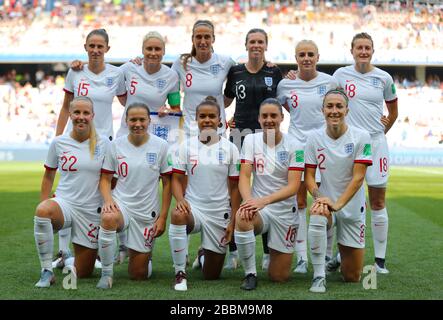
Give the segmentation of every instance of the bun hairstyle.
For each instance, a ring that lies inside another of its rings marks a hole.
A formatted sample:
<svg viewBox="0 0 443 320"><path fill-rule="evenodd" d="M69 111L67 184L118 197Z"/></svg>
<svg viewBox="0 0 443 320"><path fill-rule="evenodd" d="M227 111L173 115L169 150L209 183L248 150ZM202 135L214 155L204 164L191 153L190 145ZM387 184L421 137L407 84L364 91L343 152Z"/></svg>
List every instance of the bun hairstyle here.
<svg viewBox="0 0 443 320"><path fill-rule="evenodd" d="M199 112L199 109L203 106L212 106L216 108L219 116L219 118L221 113L220 109L220 106L217 101L215 97L211 96L207 96L196 108L196 117Z"/></svg>
<svg viewBox="0 0 443 320"><path fill-rule="evenodd" d="M194 23L192 31L192 37L194 37L194 32L197 27L201 26L205 26L211 29L213 38L215 38L214 27L214 26L211 21L207 20L198 20ZM191 53L181 54L182 65L185 71L187 71L187 65L190 60L192 61L192 57L196 57L196 49L193 43L192 46Z"/></svg>
<svg viewBox="0 0 443 320"><path fill-rule="evenodd" d="M90 126L89 139L89 146L90 156L92 160L94 157L96 147L98 138L95 127L93 121L91 121L89 125ZM90 104L92 112L94 112L93 103L93 102L89 97L83 96L80 96L76 97L70 102L69 107L70 112L71 110L77 102L82 102L80 101L86 102Z"/></svg>
<svg viewBox="0 0 443 320"><path fill-rule="evenodd" d="M272 105L277 106L281 114L283 115L283 108L281 104L278 100L279 99L273 98L266 98L260 105L259 110L261 110L262 106L265 105L269 104Z"/></svg>
<svg viewBox="0 0 443 320"><path fill-rule="evenodd" d="M343 88L339 87L336 88L330 89L330 90L326 92L325 96L324 96L322 105L324 106L324 104L328 95L333 94L337 94L341 95L344 99L347 107L348 105L349 100Z"/></svg>
<svg viewBox="0 0 443 320"><path fill-rule="evenodd" d="M86 40L87 42L89 38L94 35L98 35L104 38L105 41L108 46L109 42L109 37L105 29L94 29L87 35Z"/></svg>

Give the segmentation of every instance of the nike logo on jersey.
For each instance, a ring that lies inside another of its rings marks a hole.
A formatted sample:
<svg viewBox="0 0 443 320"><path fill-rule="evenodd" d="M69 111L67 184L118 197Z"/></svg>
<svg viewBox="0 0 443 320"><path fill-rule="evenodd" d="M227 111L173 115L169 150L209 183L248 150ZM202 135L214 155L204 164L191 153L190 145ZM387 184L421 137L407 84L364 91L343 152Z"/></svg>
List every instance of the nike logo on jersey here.
<svg viewBox="0 0 443 320"><path fill-rule="evenodd" d="M180 249L177 249L179 250L174 249L174 253L178 253L186 249L184 248Z"/></svg>
<svg viewBox="0 0 443 320"><path fill-rule="evenodd" d="M62 154L66 154L70 153L70 151L63 151Z"/></svg>
<svg viewBox="0 0 443 320"><path fill-rule="evenodd" d="M44 244L48 241L41 241L43 242L38 242L38 244L39 246Z"/></svg>
<svg viewBox="0 0 443 320"><path fill-rule="evenodd" d="M296 240L297 243L301 243L305 241L304 240Z"/></svg>
<svg viewBox="0 0 443 320"><path fill-rule="evenodd" d="M240 81L236 81L236 84L238 84L244 81L242 80L238 80Z"/></svg>
<svg viewBox="0 0 443 320"><path fill-rule="evenodd" d="M317 148L317 151L320 152L326 149L324 148Z"/></svg>
<svg viewBox="0 0 443 320"><path fill-rule="evenodd" d="M317 247L311 248L311 251L314 251L320 248L318 245Z"/></svg>
<svg viewBox="0 0 443 320"><path fill-rule="evenodd" d="M347 82L352 82L354 80L344 80Z"/></svg>
<svg viewBox="0 0 443 320"><path fill-rule="evenodd" d="M374 226L376 226L381 227L386 225L384 224L374 224Z"/></svg>
<svg viewBox="0 0 443 320"><path fill-rule="evenodd" d="M117 160L125 159L127 157L123 156L117 156Z"/></svg>

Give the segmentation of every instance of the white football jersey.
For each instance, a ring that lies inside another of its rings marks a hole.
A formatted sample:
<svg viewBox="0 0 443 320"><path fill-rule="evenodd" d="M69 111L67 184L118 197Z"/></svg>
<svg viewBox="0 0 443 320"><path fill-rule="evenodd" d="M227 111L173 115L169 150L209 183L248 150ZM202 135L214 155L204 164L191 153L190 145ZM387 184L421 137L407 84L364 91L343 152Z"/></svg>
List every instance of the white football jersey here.
<svg viewBox="0 0 443 320"><path fill-rule="evenodd" d="M187 173L188 182L185 194L185 199L202 210L206 212L214 211L218 212L230 209L228 186L228 177L231 179L238 179L239 173L239 153L235 145L222 136L218 142L208 146L199 141L198 136L194 136L187 139L181 143L178 149L178 155L174 160L173 172L183 174Z"/></svg>
<svg viewBox="0 0 443 320"><path fill-rule="evenodd" d="M113 129L112 106L113 100L115 96L125 96L126 90L124 76L119 68L109 64L105 64L105 70L98 74L91 72L86 64L81 71L77 71L69 70L65 82L64 91L74 94L74 97L81 96L87 96L93 101L94 107L94 123L98 133L109 138L113 136ZM70 121L65 132L70 132L72 128L72 124Z"/></svg>
<svg viewBox="0 0 443 320"><path fill-rule="evenodd" d="M284 79L278 84L277 91L277 97L281 104L287 103L290 111L290 123L288 132L290 136L296 139L303 145L306 143L306 135L310 131L319 129L324 126L325 122L324 116L322 112L322 105L324 96L327 91L338 86L338 84L332 76L318 71L317 77L309 81L305 81L299 78L294 80Z"/></svg>
<svg viewBox="0 0 443 320"><path fill-rule="evenodd" d="M211 59L204 63L200 63L194 58L189 60L187 66L188 70L184 70L181 59L177 59L172 65L172 69L176 71L179 76L183 92L184 90L183 111L185 119L184 128L187 135L191 135L198 134L198 130L195 119L196 113L196 107L208 96L212 96L216 98L221 110L221 119L222 125L219 129L219 133L225 132L226 116L225 118L223 91L223 84L230 69L236 63L229 57L220 55L213 53Z"/></svg>
<svg viewBox="0 0 443 320"><path fill-rule="evenodd" d="M264 197L276 192L288 184L288 172L291 170L304 171L304 153L303 146L298 143L284 134L282 139L278 145L274 147L269 147L263 140L263 132L250 134L245 137L242 150L241 159L241 163L250 163L254 165L253 175L252 194L254 198ZM286 215L292 208L296 209L297 205L296 194L290 198L265 206L270 210L277 215Z"/></svg>
<svg viewBox="0 0 443 320"><path fill-rule="evenodd" d="M69 133L54 138L49 148L44 167L50 170L59 170L60 174L60 179L55 192L56 196L70 203L88 210L95 210L102 205L102 199L99 188L100 171L110 142L106 137L100 136L97 142L93 158L91 158L89 147L89 139L81 143L73 139Z"/></svg>
<svg viewBox="0 0 443 320"><path fill-rule="evenodd" d="M125 111L122 116L121 122L121 126L117 133L117 137L128 134L128 128L125 120L126 116L126 108L131 104L137 102L146 104L149 108L151 112L157 112L162 106L166 105L168 95L175 92L179 92L178 74L165 65L161 65L161 69L157 72L153 74L148 74L143 65L139 65L129 62L124 64L120 67L123 72L126 81L127 97Z"/></svg>
<svg viewBox="0 0 443 320"><path fill-rule="evenodd" d="M118 138L112 142L103 163L102 172L118 174L118 181L113 193L113 197L120 202L124 203L129 210L130 214L143 221L155 219L159 214L160 207L159 202L159 175L170 174L172 170L170 158L168 160L168 145L166 141L153 135L150 135L148 141L144 144L138 147L129 142L127 135Z"/></svg>
<svg viewBox="0 0 443 320"><path fill-rule="evenodd" d="M392 77L386 72L376 67L371 71L363 74L355 70L355 65L338 68L333 75L340 86L344 88L349 99L349 112L347 118L347 123L356 127L367 130L371 134L384 133L385 126L380 122L383 114L384 101L391 102L397 100L396 88Z"/></svg>
<svg viewBox="0 0 443 320"><path fill-rule="evenodd" d="M345 190L353 176L353 171L354 163L363 163L368 165L372 165L372 156L370 138L369 133L364 130L349 126L347 130L340 138L334 140L328 136L325 129L320 129L309 134L305 150L305 163L306 167L319 169L321 176L321 183L319 190L321 195L329 197L332 201L336 201ZM347 216L354 216L363 212L365 204L365 190L363 185L341 211Z"/></svg>

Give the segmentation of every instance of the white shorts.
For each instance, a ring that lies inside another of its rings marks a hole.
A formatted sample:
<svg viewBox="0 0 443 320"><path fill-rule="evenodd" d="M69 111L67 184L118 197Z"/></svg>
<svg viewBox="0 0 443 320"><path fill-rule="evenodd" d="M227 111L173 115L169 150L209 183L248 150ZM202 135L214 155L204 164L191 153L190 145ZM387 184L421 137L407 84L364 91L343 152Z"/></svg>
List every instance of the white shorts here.
<svg viewBox="0 0 443 320"><path fill-rule="evenodd" d="M191 203L191 210L194 220L194 227L190 234L201 232L201 246L205 249L221 254L225 254L228 246L223 243L226 229L230 221L231 215L231 209L219 210L214 210L209 214Z"/></svg>
<svg viewBox="0 0 443 320"><path fill-rule="evenodd" d="M98 249L98 237L100 226L100 220L101 206L97 205L96 209L85 209L84 207L70 203L60 198L55 197L50 199L51 200L57 202L61 209L64 217L64 224L62 229L72 227L71 235L73 243L92 249Z"/></svg>
<svg viewBox="0 0 443 320"><path fill-rule="evenodd" d="M263 227L259 234L268 233L268 247L280 252L292 254L295 252L295 246L298 228L298 215L295 205L292 209L292 214L286 214L283 216L276 215L266 208L263 208L259 213L263 223Z"/></svg>
<svg viewBox="0 0 443 320"><path fill-rule="evenodd" d="M141 253L148 253L152 252L155 240L154 235L154 222L158 219L158 215L150 219L142 220L133 216L130 212L125 205L118 201L116 201L119 207L123 217L124 221L124 226L123 230L127 230L127 241L126 245L128 248Z"/></svg>
<svg viewBox="0 0 443 320"><path fill-rule="evenodd" d="M368 166L365 177L367 185L373 187L386 188L388 180L389 172L389 152L386 137L384 134L378 134L374 135L371 135L372 154L373 166Z"/></svg>
<svg viewBox="0 0 443 320"><path fill-rule="evenodd" d="M362 206L360 212L352 215L353 216L346 215L340 211L334 213L334 223L336 226L336 231L337 243L338 243L344 246L355 248L365 248L365 235L366 221L365 223L366 215L366 208Z"/></svg>

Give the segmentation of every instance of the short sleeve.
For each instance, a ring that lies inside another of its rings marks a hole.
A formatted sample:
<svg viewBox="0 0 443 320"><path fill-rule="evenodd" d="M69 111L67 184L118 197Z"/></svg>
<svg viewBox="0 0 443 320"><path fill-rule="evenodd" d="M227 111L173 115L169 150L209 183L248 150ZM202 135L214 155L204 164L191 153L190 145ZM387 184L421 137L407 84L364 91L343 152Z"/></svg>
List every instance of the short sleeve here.
<svg viewBox="0 0 443 320"><path fill-rule="evenodd" d="M288 170L300 171L304 171L305 158L304 153L304 148L300 145L292 145L290 149L289 160L289 165Z"/></svg>
<svg viewBox="0 0 443 320"><path fill-rule="evenodd" d="M186 174L187 152L186 143L186 139L178 148L176 151L177 153L175 157L174 157L172 173Z"/></svg>
<svg viewBox="0 0 443 320"><path fill-rule="evenodd" d="M173 173L172 172L172 168L173 164L172 160L172 156L168 151L168 147L167 143L162 141L161 156L161 166L160 171L161 175L165 175Z"/></svg>
<svg viewBox="0 0 443 320"><path fill-rule="evenodd" d="M118 165L116 161L115 144L114 142L108 144L105 154L101 172L104 173L113 174L118 171Z"/></svg>
<svg viewBox="0 0 443 320"><path fill-rule="evenodd" d="M250 134L245 137L241 153L241 163L248 163L253 164L254 162L254 134Z"/></svg>
<svg viewBox="0 0 443 320"><path fill-rule="evenodd" d="M75 72L71 69L69 69L65 80L64 91L73 94L74 92L74 76L73 72Z"/></svg>
<svg viewBox="0 0 443 320"><path fill-rule="evenodd" d="M122 96L126 95L127 92L126 88L125 79L124 73L122 69L117 69L118 71L118 80L117 78L118 83L117 92L117 96Z"/></svg>
<svg viewBox="0 0 443 320"><path fill-rule="evenodd" d="M231 99L235 98L235 94L232 89L234 80L233 77L233 68L232 66L228 73L227 78L226 87L225 85L224 95L229 98Z"/></svg>
<svg viewBox="0 0 443 320"><path fill-rule="evenodd" d="M57 170L58 166L58 159L57 150L56 146L58 139L54 139L51 143L49 148L44 166L47 170Z"/></svg>
<svg viewBox="0 0 443 320"><path fill-rule="evenodd" d="M231 158L229 166L229 176L231 179L235 179L239 177L240 165L240 157L239 152L236 146L232 144L230 146Z"/></svg>
<svg viewBox="0 0 443 320"><path fill-rule="evenodd" d="M285 104L287 99L286 96L284 88L284 85L285 81L283 80L278 84L277 89L277 98L280 104L284 105Z"/></svg>
<svg viewBox="0 0 443 320"><path fill-rule="evenodd" d="M369 166L373 165L372 164L372 146L370 142L371 141L369 133L366 132L362 132L359 141L356 152L354 163L361 163L366 164Z"/></svg>
<svg viewBox="0 0 443 320"><path fill-rule="evenodd" d="M317 166L317 157L316 159L314 140L312 135L308 136L304 151L305 151L305 166L311 168L316 168Z"/></svg>
<svg viewBox="0 0 443 320"><path fill-rule="evenodd" d="M396 88L392 77L388 74L387 74L385 87L384 90L383 95L384 93L384 98L387 103L396 101L397 99Z"/></svg>

